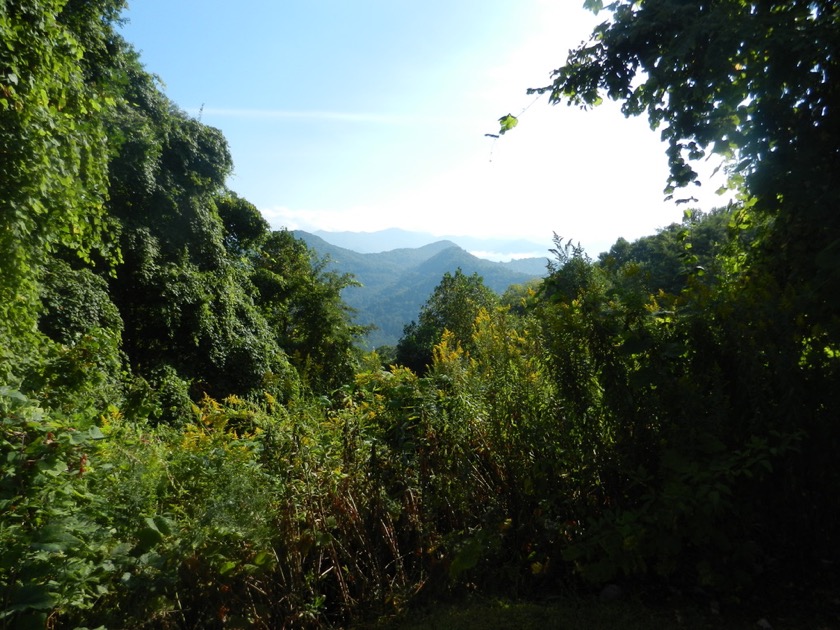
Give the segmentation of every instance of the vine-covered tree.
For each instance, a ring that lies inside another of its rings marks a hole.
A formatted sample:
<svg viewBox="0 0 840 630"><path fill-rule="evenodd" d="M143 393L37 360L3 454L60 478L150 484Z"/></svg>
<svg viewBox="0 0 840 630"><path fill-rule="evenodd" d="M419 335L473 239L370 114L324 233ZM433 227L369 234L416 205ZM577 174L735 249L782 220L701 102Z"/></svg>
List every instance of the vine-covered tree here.
<svg viewBox="0 0 840 630"><path fill-rule="evenodd" d="M224 227L224 245L230 255L236 257L254 257L260 245L270 232L269 224L255 206L231 191L216 198L215 205Z"/></svg>
<svg viewBox="0 0 840 630"><path fill-rule="evenodd" d="M114 36L112 25L124 3L120 0L99 0L87 3L58 0L24 0L0 3L0 127L0 263L0 377L8 377L29 360L39 345L32 336L39 309L37 285L49 253L63 246L85 259L96 249L106 249L107 219L105 208L109 151L104 114L114 106L114 91L107 73L98 72L96 61L109 48Z"/></svg>
<svg viewBox="0 0 840 630"><path fill-rule="evenodd" d="M218 210L217 199L227 211L237 203L224 186L233 164L222 132L192 119L174 106L128 48L120 68L124 88L117 110L109 120L114 156L110 163L110 188L109 211L119 225L123 261L110 281L111 295L125 321L124 348L134 373L152 379L164 368L173 368L180 377L193 383L193 394L199 396L204 392L217 396L258 391L266 375L289 370L280 348L276 345L266 322L253 303L253 290L246 267L234 263L238 258L237 241L250 237L232 224L226 226Z"/></svg>

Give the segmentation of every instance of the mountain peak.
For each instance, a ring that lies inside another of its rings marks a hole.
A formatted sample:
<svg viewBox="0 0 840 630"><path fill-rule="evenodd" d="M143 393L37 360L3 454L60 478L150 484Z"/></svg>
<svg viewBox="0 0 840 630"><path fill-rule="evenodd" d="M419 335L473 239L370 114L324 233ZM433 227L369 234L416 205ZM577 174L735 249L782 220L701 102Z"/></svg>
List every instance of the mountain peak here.
<svg viewBox="0 0 840 630"><path fill-rule="evenodd" d="M361 325L373 324L377 328L367 337L370 347L396 344L405 325L417 318L420 308L446 273L453 273L459 268L467 275L475 273L481 276L488 287L500 294L513 284L520 284L546 274L546 258L535 258L502 263L479 258L449 239L435 239L416 247L398 247L372 253L362 253L328 242L323 236L294 230L295 237L302 240L321 257L329 256L331 268L341 273L350 273L361 283L362 287L348 287L342 295L346 303L357 311L357 320Z"/></svg>
<svg viewBox="0 0 840 630"><path fill-rule="evenodd" d="M370 232L332 232L319 230L312 233L330 244L360 253L379 253L402 249L415 249L442 242L457 246L482 258L501 261L527 257L539 258L544 256L552 246L548 240L544 245L523 239L485 238L466 236L436 236L429 233L408 231L398 228L391 228L383 230Z"/></svg>

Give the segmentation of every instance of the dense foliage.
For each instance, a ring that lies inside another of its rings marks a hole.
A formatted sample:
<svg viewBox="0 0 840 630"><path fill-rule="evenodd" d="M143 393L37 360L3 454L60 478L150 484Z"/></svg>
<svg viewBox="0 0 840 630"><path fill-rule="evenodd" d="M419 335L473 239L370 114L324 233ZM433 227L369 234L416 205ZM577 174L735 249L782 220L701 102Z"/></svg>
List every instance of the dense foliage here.
<svg viewBox="0 0 840 630"><path fill-rule="evenodd" d="M33 330L38 311L37 284L44 269L44 256L61 247L69 247L84 260L96 249L105 249L107 217L104 206L107 189L107 164L106 127L103 113L114 103L110 87L97 70L96 61L109 45L109 29L103 23L114 17L124 3L118 0L105 0L91 4L90 10L59 0L29 0L14 2L4 0L0 6L0 28L3 44L0 48L0 231L0 277L0 374L8 379L8 363L32 359Z"/></svg>
<svg viewBox="0 0 840 630"><path fill-rule="evenodd" d="M801 304L815 326L828 328L835 343L839 333L835 295L840 283L840 259L838 255L838 189L832 183L840 165L840 135L838 75L840 71L840 10L834 1L776 0L765 2L730 0L692 4L661 0L645 1L619 0L606 5L610 17L596 28L591 40L570 53L567 64L555 71L552 85L532 91L549 94L552 102L592 106L605 96L621 102L626 115L647 115L652 127L661 129L662 138L667 141L670 173L667 191L672 193L690 184L700 184L691 163L710 155L726 161L732 185L743 193L745 221L760 221L764 226L755 245L762 249L764 264L783 285L805 285L809 289L799 291ZM586 0L585 5L598 13L606 6L601 0Z"/></svg>
<svg viewBox="0 0 840 630"><path fill-rule="evenodd" d="M481 309L492 309L499 299L484 283L483 279L475 273L467 277L459 267L454 274L445 273L441 281L420 311L417 321L413 321L405 326L403 335L396 347L396 359L400 364L413 369L416 373L424 374L432 362L434 347L439 344L445 331L449 332L457 343L470 348L472 344L473 324Z"/></svg>
<svg viewBox="0 0 840 630"><path fill-rule="evenodd" d="M835 71L838 11L830 2L701 3L687 20L680 2L611 3L610 18L557 74L551 98L593 104L602 90L667 127L674 187L692 181L688 163L711 145L738 158L731 174L741 200L708 214L688 210L683 221L630 244L622 239L596 260L557 236L550 273L542 283L514 288L500 300L477 275L445 274L403 337L395 366L355 350L361 331L339 296L353 278L335 274L287 231L271 231L254 206L224 187L232 164L223 135L175 108L114 29L120 2L0 1L0 243L8 254L0 263L0 627L325 627L404 610L414 602L479 590L515 596L555 595L563 589L620 580L690 592L698 587L734 603L772 584L835 579L840 535L837 410L840 406L836 250L839 237L830 182L838 158Z"/></svg>

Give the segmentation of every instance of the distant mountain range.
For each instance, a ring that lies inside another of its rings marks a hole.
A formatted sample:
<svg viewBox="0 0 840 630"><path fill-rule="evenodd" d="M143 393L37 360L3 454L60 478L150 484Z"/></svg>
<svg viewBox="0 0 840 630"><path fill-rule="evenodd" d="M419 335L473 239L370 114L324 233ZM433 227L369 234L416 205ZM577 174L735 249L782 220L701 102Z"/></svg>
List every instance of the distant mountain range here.
<svg viewBox="0 0 840 630"><path fill-rule="evenodd" d="M356 322L365 325L372 324L377 327L368 337L368 346L395 345L402 334L404 325L417 318L420 309L446 272L453 273L459 268L466 274L479 273L488 287L500 294L512 285L521 284L545 275L548 257L513 260L508 262L496 262L476 257L450 240L440 240L417 247L403 247L380 252L364 253L334 244L315 234L302 231L293 231L294 236L303 241L320 256L329 258L331 270L341 273L350 273L364 286L346 288L343 294L344 301L357 311ZM352 242L351 233L344 233L344 242ZM400 232L400 237L413 233L389 230L384 232Z"/></svg>
<svg viewBox="0 0 840 630"><path fill-rule="evenodd" d="M391 251L397 249L416 248L442 241L449 241L467 251L475 254L480 258L489 258L502 260L529 257L540 257L548 251L550 243L542 244L522 239L482 238L467 236L443 236L437 237L428 233L408 231L396 228L372 232L329 232L320 230L312 233L331 244L360 253L375 253ZM490 254L493 256L486 256L482 254Z"/></svg>

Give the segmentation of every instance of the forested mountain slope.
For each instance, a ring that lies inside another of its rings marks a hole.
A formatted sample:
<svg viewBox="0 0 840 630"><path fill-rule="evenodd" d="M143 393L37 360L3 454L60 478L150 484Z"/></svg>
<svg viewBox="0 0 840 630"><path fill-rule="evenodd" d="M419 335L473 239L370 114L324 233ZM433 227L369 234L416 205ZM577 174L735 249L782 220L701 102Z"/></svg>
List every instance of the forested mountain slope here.
<svg viewBox="0 0 840 630"><path fill-rule="evenodd" d="M840 4L824 0L584 3L611 16L553 75L550 100L591 106L605 97L620 99L628 115L646 114L668 142L669 192L698 179L690 165L712 152L727 159L736 202L708 214L689 209L682 222L631 243L622 238L596 261L570 242L555 241L546 277L499 297L495 292L518 280L505 266L488 266L448 243L368 257L333 249L331 254L387 298L422 300L390 361L357 349L360 332L341 297L353 282L288 231L272 231L255 206L226 188L233 164L224 135L177 108L116 29L125 2L118 0L0 0L0 507L0 628L326 628L409 614L414 606L470 594L545 599L619 583L643 602L687 593L718 604L713 626L837 627L840 580L840 309L840 187ZM791 611L807 611L807 621L787 623Z"/></svg>
<svg viewBox="0 0 840 630"><path fill-rule="evenodd" d="M533 260L501 263L481 259L467 252L450 241L440 241L417 248L405 248L377 253L360 253L332 245L316 235L302 231L293 231L294 235L303 241L320 256L329 259L327 268L341 274L351 274L362 286L348 286L341 294L346 303L357 311L355 321L361 325L372 325L377 327L367 335L368 346L395 345L403 331L403 327L416 317L420 308L445 273L453 273L459 268L466 274L478 273L488 287L500 294L513 285L525 283L546 273L547 258L535 265ZM518 270L538 268L542 264L541 275Z"/></svg>

